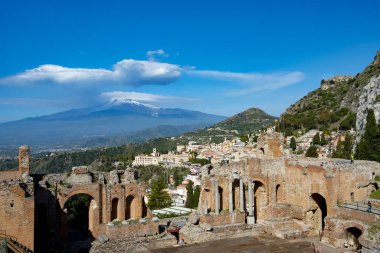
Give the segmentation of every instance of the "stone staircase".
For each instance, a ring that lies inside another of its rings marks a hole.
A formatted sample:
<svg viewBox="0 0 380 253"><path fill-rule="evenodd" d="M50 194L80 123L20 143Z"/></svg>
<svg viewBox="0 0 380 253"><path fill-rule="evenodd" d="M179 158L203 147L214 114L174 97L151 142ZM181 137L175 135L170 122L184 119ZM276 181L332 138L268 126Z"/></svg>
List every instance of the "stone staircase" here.
<svg viewBox="0 0 380 253"><path fill-rule="evenodd" d="M1 246L5 246L3 247L12 251L12 252L19 253L33 253L33 251L20 243L16 240L18 239L14 237L6 234L6 231L2 230L0 230L0 240L1 240L5 243ZM2 250L1 247L0 250ZM5 252L7 252L6 250Z"/></svg>

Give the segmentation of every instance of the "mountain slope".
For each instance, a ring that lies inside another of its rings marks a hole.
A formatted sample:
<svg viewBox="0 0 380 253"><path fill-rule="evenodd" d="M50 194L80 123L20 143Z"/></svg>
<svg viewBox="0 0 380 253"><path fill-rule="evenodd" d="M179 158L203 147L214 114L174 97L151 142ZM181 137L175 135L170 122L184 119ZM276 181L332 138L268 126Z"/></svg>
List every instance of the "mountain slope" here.
<svg viewBox="0 0 380 253"><path fill-rule="evenodd" d="M182 126L186 129L194 130L194 127L188 128L186 127L198 125L202 127L213 124L226 118L225 117L176 108L161 108L136 102L136 101L129 100L124 102L116 101L112 101L108 104L99 106L78 109L74 109L49 115L31 118L0 124L0 142L2 147L7 146L15 146L26 144L33 146L35 148L63 148L84 147L86 143L92 143L96 146L98 145L92 140L100 137L107 138L110 136L118 136L133 134L138 131L155 128L161 125L172 126ZM165 136L180 133L173 128L172 134L167 127ZM158 137L163 135L157 131L158 136L151 134L151 137Z"/></svg>
<svg viewBox="0 0 380 253"><path fill-rule="evenodd" d="M242 112L232 116L212 126L197 130L198 131L187 133L179 138L184 142L191 141L189 140L197 141L201 143L206 143L211 142L218 143L222 142L225 138L229 139L240 136L254 133L266 127L274 124L276 117L269 115L262 110L258 108L250 108Z"/></svg>
<svg viewBox="0 0 380 253"><path fill-rule="evenodd" d="M344 130L359 126L359 133L363 128L363 120L366 120L363 116L366 112L367 108L374 108L377 115L377 120L379 119L380 109L380 52L379 50L373 62L360 73L354 77L346 76L337 76L330 79L321 81L321 87L311 92L294 104L289 107L281 116L279 122L279 129L282 131L290 131L300 129L308 130L313 128L320 129L340 129Z"/></svg>
<svg viewBox="0 0 380 253"><path fill-rule="evenodd" d="M251 133L260 129L273 123L276 117L269 115L261 109L257 108L250 108L229 118L221 122L216 124L215 127L217 127L228 130L237 130L241 134L246 134Z"/></svg>
<svg viewBox="0 0 380 253"><path fill-rule="evenodd" d="M102 148L96 148L84 151L70 152L59 152L52 156L47 156L43 154L33 157L32 162L32 171L35 173L52 173L69 171L72 166L85 165L89 165L100 160L109 167L105 166L99 169L111 169L111 163L121 159L131 161L136 154L145 153L150 153L153 148L157 148L158 152L165 153L171 150L175 150L177 145L186 144L190 141L195 141L199 143L206 143L210 142L210 137L212 142L222 142L225 137L230 138L239 136L242 134L251 133L259 130L263 127L273 124L275 117L269 115L259 109L252 108L231 117L210 127L207 127L193 132L189 132L175 137L170 137L150 139L142 143L132 143L116 147ZM159 126L155 129L150 129L137 132L132 138L144 138L155 135L150 132L160 129L160 133L167 135L176 127L179 132L187 127L177 126ZM109 139L105 138L105 142L109 143ZM2 167L2 163L0 160L0 170ZM235 130L238 128L242 130L239 131ZM3 164L4 168L8 164ZM196 125L194 128L200 127Z"/></svg>

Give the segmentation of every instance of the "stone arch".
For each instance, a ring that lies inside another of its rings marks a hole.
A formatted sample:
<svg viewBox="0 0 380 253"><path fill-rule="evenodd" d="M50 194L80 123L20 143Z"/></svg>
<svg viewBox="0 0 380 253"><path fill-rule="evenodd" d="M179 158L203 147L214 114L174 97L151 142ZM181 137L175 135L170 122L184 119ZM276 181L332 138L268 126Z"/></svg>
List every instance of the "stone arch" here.
<svg viewBox="0 0 380 253"><path fill-rule="evenodd" d="M66 193L64 197L61 197L60 195L59 201L61 208L64 209L64 207L67 201L72 197L79 194L84 194L89 196L97 202L98 202L98 198L96 198L92 191L88 191L83 189L77 189L79 190L74 190L67 193Z"/></svg>
<svg viewBox="0 0 380 253"><path fill-rule="evenodd" d="M239 179L234 178L232 182L232 198L233 210L238 210L240 205L240 186ZM244 199L244 196L243 197Z"/></svg>
<svg viewBox="0 0 380 253"><path fill-rule="evenodd" d="M354 226L350 226L344 230L344 243L347 243L348 247L352 248L353 249L358 250L362 248L361 243L360 245L359 239L363 233L364 232L360 229Z"/></svg>
<svg viewBox="0 0 380 253"><path fill-rule="evenodd" d="M282 184L277 184L276 187L276 194L275 198L276 197L275 201L278 203L280 203L284 201L284 197L283 186L280 185Z"/></svg>
<svg viewBox="0 0 380 253"><path fill-rule="evenodd" d="M64 221L63 223L65 227L64 229L67 236L68 242L83 241L88 240L88 238L93 238L93 234L95 225L97 221L98 217L96 210L98 208L96 202L92 196L86 193L72 192L66 200L63 205L64 215L65 213ZM74 211L74 209L76 213L70 213Z"/></svg>
<svg viewBox="0 0 380 253"><path fill-rule="evenodd" d="M327 215L327 203L325 197L318 193L314 193L310 194L311 204L306 214L306 219L308 223L312 225L313 229L311 232L312 235L320 235L323 231L325 227L325 219Z"/></svg>
<svg viewBox="0 0 380 253"><path fill-rule="evenodd" d="M221 210L225 209L224 204L226 203L224 203L225 201L223 200L224 196L223 193L224 195L224 189L220 186L218 186L219 200L219 204L220 210Z"/></svg>
<svg viewBox="0 0 380 253"><path fill-rule="evenodd" d="M132 195L130 195L126 197L125 206L125 220L132 219L138 218L136 216L136 210L135 204L136 206L136 200L134 196Z"/></svg>
<svg viewBox="0 0 380 253"><path fill-rule="evenodd" d="M267 205L267 196L265 184L261 181L257 180L254 180L253 183L254 183L253 194L254 214L255 220L256 222L260 222L264 217L264 209Z"/></svg>

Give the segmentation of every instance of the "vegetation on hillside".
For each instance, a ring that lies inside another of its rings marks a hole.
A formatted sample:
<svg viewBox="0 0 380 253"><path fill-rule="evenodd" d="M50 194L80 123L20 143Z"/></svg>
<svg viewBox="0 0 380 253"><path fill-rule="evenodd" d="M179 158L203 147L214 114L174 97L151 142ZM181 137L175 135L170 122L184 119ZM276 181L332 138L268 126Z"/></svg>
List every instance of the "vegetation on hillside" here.
<svg viewBox="0 0 380 253"><path fill-rule="evenodd" d="M195 141L199 143L219 143L223 142L225 138L231 139L235 137L245 136L249 133L252 133L274 123L275 117L269 115L259 109L253 108L247 110L211 127L206 128L174 137L152 139L142 143L134 143L115 147L91 149L86 151L60 152L52 154L46 153L33 156L31 162L31 173L52 173L69 172L73 166L85 165L90 166L92 170L109 171L118 168L123 169L127 166L130 166L136 155L141 154L150 154L155 147L159 153L164 153L175 150L177 145L186 145L190 141ZM17 168L17 160L11 160L9 161L0 161L0 170ZM189 162L205 164L210 162L207 160L200 160L194 159ZM116 162L120 162L118 167L112 165Z"/></svg>
<svg viewBox="0 0 380 253"><path fill-rule="evenodd" d="M282 132L295 133L297 129L305 132L312 129L329 130L335 129L348 130L355 127L356 117L356 111L357 103L361 89L368 83L371 77L380 75L380 65L379 61L374 61L361 73L350 79L340 80L340 81L332 79L326 81L322 79L322 82L328 83L330 88L324 90L319 88L311 92L292 105L282 114L278 123L278 130Z"/></svg>
<svg viewBox="0 0 380 253"><path fill-rule="evenodd" d="M250 134L259 130L263 127L269 126L273 124L276 118L276 117L269 115L262 110L257 108L250 108L243 112L237 114L215 125L217 127L227 130L236 130L242 135Z"/></svg>

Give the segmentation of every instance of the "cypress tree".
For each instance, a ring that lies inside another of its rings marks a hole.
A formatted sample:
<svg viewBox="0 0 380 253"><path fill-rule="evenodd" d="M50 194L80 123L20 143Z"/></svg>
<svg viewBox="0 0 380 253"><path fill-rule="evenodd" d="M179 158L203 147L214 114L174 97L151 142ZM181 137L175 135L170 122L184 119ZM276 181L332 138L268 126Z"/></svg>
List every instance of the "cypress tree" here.
<svg viewBox="0 0 380 253"><path fill-rule="evenodd" d="M193 198L193 208L199 207L198 206L200 194L200 187L198 186L197 185L194 191Z"/></svg>
<svg viewBox="0 0 380 253"><path fill-rule="evenodd" d="M320 137L319 133L316 133L314 137L313 136L312 144L315 145L319 145L320 143Z"/></svg>
<svg viewBox="0 0 380 253"><path fill-rule="evenodd" d="M351 159L351 155L352 151L353 143L351 135L348 133L346 133L344 144L343 151L343 157L341 158L347 159Z"/></svg>
<svg viewBox="0 0 380 253"><path fill-rule="evenodd" d="M177 187L180 183L178 172L176 169L173 174L173 177L174 185Z"/></svg>
<svg viewBox="0 0 380 253"><path fill-rule="evenodd" d="M306 152L305 156L308 157L313 157L317 158L318 156L317 147L313 145L309 147Z"/></svg>
<svg viewBox="0 0 380 253"><path fill-rule="evenodd" d="M290 147L293 151L296 150L296 141L294 137L292 137L290 143Z"/></svg>
<svg viewBox="0 0 380 253"><path fill-rule="evenodd" d="M193 183L190 179L189 182L186 187L187 193L186 207L191 208L193 207L194 201L193 187Z"/></svg>
<svg viewBox="0 0 380 253"><path fill-rule="evenodd" d="M380 147L380 133L375 117L373 109L369 109L367 115L367 120L364 134L358 144L356 148L355 155L355 159L364 160L369 160L380 161L379 149Z"/></svg>
<svg viewBox="0 0 380 253"><path fill-rule="evenodd" d="M326 141L325 135L323 132L321 136L320 145L322 145L323 146L327 144L327 139Z"/></svg>

